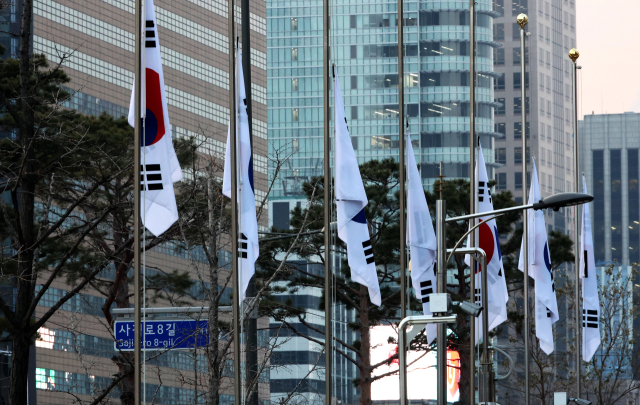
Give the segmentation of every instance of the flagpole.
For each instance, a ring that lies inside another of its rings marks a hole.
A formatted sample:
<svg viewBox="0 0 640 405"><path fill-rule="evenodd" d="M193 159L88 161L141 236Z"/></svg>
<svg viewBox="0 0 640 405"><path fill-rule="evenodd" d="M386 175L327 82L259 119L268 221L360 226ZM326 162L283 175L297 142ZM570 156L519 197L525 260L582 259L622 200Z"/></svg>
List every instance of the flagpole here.
<svg viewBox="0 0 640 405"><path fill-rule="evenodd" d="M134 123L134 166L133 170L134 186L134 259L134 374L134 399L135 405L141 404L141 321L141 309L142 303L140 290L141 284L140 272L141 268L141 214L141 183L139 179L141 170L141 124L142 110L141 106L142 96L142 32L143 0L135 0L135 80Z"/></svg>
<svg viewBox="0 0 640 405"><path fill-rule="evenodd" d="M231 189L231 236L232 264L233 302L232 306L233 316L233 328L234 366L234 393L236 405L242 405L241 361L240 338L240 292L238 258L238 214L237 207L238 203L237 186L237 138L236 107L237 99L235 81L236 64L235 51L235 7L234 0L228 0L228 7L229 73L229 109L230 147Z"/></svg>
<svg viewBox="0 0 640 405"><path fill-rule="evenodd" d="M475 52L476 45L475 42L475 0L469 0L470 16L470 29L469 33L470 43L469 70L470 70L470 137L469 141L470 151L469 178L470 178L470 209L469 211L471 215L475 213L476 196L475 193L476 188L475 169L475 154L477 142L475 138ZM475 405L475 335L476 321L474 317L470 317L470 378L470 385L469 393L470 405ZM473 259L473 255L470 255L470 297L475 303L475 276ZM475 232L472 232L469 236L470 247L475 247ZM470 228L475 225L475 219L470 220Z"/></svg>
<svg viewBox="0 0 640 405"><path fill-rule="evenodd" d="M403 0L398 0L398 79L399 121L399 213L400 235L400 262L401 320L407 316L407 288L406 283L407 279L406 274L406 233L405 214L406 204L405 181L405 127L404 104L404 65L403 32Z"/></svg>
<svg viewBox="0 0 640 405"><path fill-rule="evenodd" d="M526 74L525 57L526 52L525 47L525 27L528 22L528 17L524 13L517 16L517 23L521 28L520 32L521 48L520 54L521 74L521 100L522 122L522 176L523 204L527 203L527 189L526 185L527 171L527 159L526 146L527 142L526 119L526 82L525 78ZM523 258L524 288L524 333L525 355L525 405L530 405L530 387L529 364L529 287L528 260L528 213L525 209L523 212L523 244L524 248L522 254Z"/></svg>
<svg viewBox="0 0 640 405"><path fill-rule="evenodd" d="M576 397L581 398L581 335L580 324L581 320L580 305L580 286L579 265L580 251L579 239L580 235L579 230L579 206L575 206L575 222L574 226L575 232L575 249L575 312L576 344L576 386L577 392ZM580 193L579 168L578 133L578 114L577 91L577 71L579 67L576 62L579 57L579 51L574 48L569 51L569 56L574 65L573 79L574 95L574 163L575 191Z"/></svg>
<svg viewBox="0 0 640 405"><path fill-rule="evenodd" d="M324 224L325 280L324 298L325 302L325 405L332 405L332 311L332 273L330 248L331 224L331 202L330 191L331 185L330 150L331 146L330 137L330 109L329 105L330 89L330 71L329 65L330 59L329 36L330 23L329 18L329 0L323 0L323 81L324 97L323 101L324 115Z"/></svg>

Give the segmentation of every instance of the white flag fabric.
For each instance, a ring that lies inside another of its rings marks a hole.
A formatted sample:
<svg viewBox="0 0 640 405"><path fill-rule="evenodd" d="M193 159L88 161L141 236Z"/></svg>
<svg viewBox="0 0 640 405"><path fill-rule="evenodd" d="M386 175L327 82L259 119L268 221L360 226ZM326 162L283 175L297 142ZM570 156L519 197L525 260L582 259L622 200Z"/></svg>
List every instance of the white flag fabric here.
<svg viewBox="0 0 640 405"><path fill-rule="evenodd" d="M411 263L411 276L417 299L422 301L424 315L431 315L429 299L429 294L437 293L436 275L437 241L420 176L417 167L411 141L411 135L407 129L407 172L408 182L407 215L407 243L410 247ZM429 324L425 327L429 344L435 339L437 331L437 324Z"/></svg>
<svg viewBox="0 0 640 405"><path fill-rule="evenodd" d="M559 318L552 267L551 268L550 252L547 237L546 226L544 216L544 211L540 210L535 211L531 209L527 211L528 231L528 275L535 280L535 322L536 336L539 340L541 349L549 356L554 350L553 325ZM530 204L541 201L536 165L533 161L532 181L528 200ZM524 272L524 241L522 241L518 269Z"/></svg>
<svg viewBox="0 0 640 405"><path fill-rule="evenodd" d="M580 261L580 276L582 280L583 316L582 345L582 353L584 361L590 361L599 346L601 342L599 323L600 311L599 294L597 282L597 274L595 268L595 261L589 204L583 204L581 239L581 251L583 254ZM583 175L583 192L587 194L587 189L586 182Z"/></svg>
<svg viewBox="0 0 640 405"><path fill-rule="evenodd" d="M181 180L183 176L172 142L171 126L170 126L156 19L153 0L145 0L145 37L143 63L144 68L141 99L142 107L141 166L140 170L141 182L141 190L144 200L141 216L143 224L151 233L158 236L167 230L178 218L178 213L173 184ZM130 125L135 127L135 82L130 102L128 120Z"/></svg>
<svg viewBox="0 0 640 405"><path fill-rule="evenodd" d="M236 110L239 118L236 120L237 160L238 171L237 176L237 193L239 201L240 221L240 232L238 244L238 253L240 273L240 292L239 297L241 303L245 298L248 285L255 272L255 263L259 255L258 233L253 171L252 153L246 102L246 92L242 67L242 55L238 48L237 55L237 76L236 80L237 98ZM231 128L229 128L227 140L222 190L224 195L231 198L231 139L230 134Z"/></svg>
<svg viewBox="0 0 640 405"><path fill-rule="evenodd" d="M475 232L477 245L487 254L487 264L488 304L482 303L481 296L481 270L479 264L475 264L475 302L488 310L489 332L507 320L507 311L508 293L502 260L498 230L495 219L484 222L488 217L478 218L483 224L478 227ZM477 198L476 205L476 212L487 212L493 210L491 191L488 185L489 181L481 145L479 145L476 169L476 194ZM482 338L482 318L480 315L476 320L476 345ZM468 256L466 262L468 266L470 261ZM467 246L470 246L468 238Z"/></svg>
<svg viewBox="0 0 640 405"><path fill-rule="evenodd" d="M343 102L338 78L334 68L334 84L335 102L334 106L335 122L335 190L337 210L338 236L347 246L348 263L351 271L352 280L368 287L371 302L376 305L381 306L381 297L377 274L365 211L365 207L368 203L357 160L352 144L345 115ZM329 185L329 180L325 178L325 183Z"/></svg>

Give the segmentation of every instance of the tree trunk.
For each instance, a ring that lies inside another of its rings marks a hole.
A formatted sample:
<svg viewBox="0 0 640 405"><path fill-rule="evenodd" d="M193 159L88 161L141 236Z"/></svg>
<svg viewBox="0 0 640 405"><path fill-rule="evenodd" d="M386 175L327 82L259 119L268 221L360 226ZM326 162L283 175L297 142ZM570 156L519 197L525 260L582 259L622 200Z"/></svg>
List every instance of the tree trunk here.
<svg viewBox="0 0 640 405"><path fill-rule="evenodd" d="M360 333L361 337L360 358L360 388L361 392L360 405L371 405L371 364L370 351L371 345L370 341L369 308L369 295L367 287L360 285L359 298L360 306L358 313L360 320Z"/></svg>
<svg viewBox="0 0 640 405"><path fill-rule="evenodd" d="M469 340L467 337L466 341L462 341L457 350L458 350L460 360L459 365L460 369L459 392L460 392L459 403L462 404L468 404L470 401L470 396L475 394L470 392L470 374L473 361L470 357L469 349L467 351Z"/></svg>
<svg viewBox="0 0 640 405"><path fill-rule="evenodd" d="M10 405L20 404L22 405L27 404L27 394L28 384L27 386L29 363L29 351L31 338L28 334L22 333L14 333L12 340L13 345L12 350L11 372L10 379L11 384L10 391Z"/></svg>
<svg viewBox="0 0 640 405"><path fill-rule="evenodd" d="M219 278L218 269L217 242L218 228L215 217L215 185L211 176L208 182L208 200L209 222L210 231L208 245L209 255L209 276L210 280L208 321L209 331L209 345L207 349L207 354L209 377L209 388L207 398L207 405L219 405L219 392L221 381L221 356L219 348L219 327L218 294L223 294L223 291L218 291Z"/></svg>

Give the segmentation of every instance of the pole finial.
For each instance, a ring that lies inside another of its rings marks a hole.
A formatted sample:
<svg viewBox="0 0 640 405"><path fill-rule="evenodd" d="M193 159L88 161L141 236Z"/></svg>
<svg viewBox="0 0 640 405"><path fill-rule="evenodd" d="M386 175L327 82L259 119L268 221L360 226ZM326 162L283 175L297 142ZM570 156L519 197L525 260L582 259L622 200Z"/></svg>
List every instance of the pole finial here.
<svg viewBox="0 0 640 405"><path fill-rule="evenodd" d="M526 14L522 13L517 16L517 22L520 27L524 30L525 27L528 23L528 17Z"/></svg>
<svg viewBox="0 0 640 405"><path fill-rule="evenodd" d="M575 64L580 55L577 49L576 48L572 48L569 52L569 57Z"/></svg>

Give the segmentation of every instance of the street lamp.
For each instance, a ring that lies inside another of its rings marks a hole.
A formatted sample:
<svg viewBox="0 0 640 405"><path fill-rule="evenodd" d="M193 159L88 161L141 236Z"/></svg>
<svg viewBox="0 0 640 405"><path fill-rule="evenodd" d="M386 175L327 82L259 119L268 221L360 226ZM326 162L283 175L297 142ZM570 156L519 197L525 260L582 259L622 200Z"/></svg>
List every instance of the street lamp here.
<svg viewBox="0 0 640 405"><path fill-rule="evenodd" d="M552 209L556 211L564 207L579 205L593 201L594 197L588 194L580 193L560 193L546 197L535 203L450 218L446 218L446 201L440 199L436 203L436 223L438 270L438 292L446 291L445 277L446 273L446 232L446 223L468 220L484 217L497 217L507 213L521 211L529 209L539 210L544 209ZM488 332L487 309L483 315L483 346L482 371L479 390L482 395L479 402L495 402L495 392L491 373L488 349ZM438 360L438 397L438 404L446 404L446 392L443 385L446 381L442 376L446 375L446 356L445 331L446 325L438 324L437 356ZM487 272L485 267L482 272L482 295L483 305L488 308L487 287L486 282ZM481 225L484 221L469 227L469 231L457 242L451 252L451 256L465 237ZM470 342L472 347L475 342ZM402 401L400 405L406 405ZM441 398L444 392L445 397Z"/></svg>

